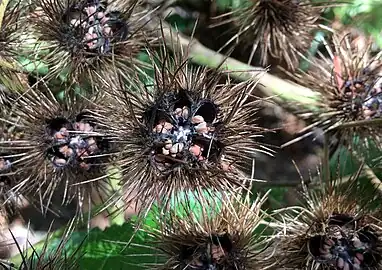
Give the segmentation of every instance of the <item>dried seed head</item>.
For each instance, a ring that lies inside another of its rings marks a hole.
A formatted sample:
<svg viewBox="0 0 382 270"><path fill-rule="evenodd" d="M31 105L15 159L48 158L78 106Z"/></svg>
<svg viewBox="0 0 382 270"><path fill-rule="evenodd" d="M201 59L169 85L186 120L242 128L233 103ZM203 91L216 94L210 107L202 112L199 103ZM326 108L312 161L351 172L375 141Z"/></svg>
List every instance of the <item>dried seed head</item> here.
<svg viewBox="0 0 382 270"><path fill-rule="evenodd" d="M113 127L113 133L120 138L123 149L121 163L125 174L124 181L129 193L134 194L133 199L139 198L144 203L143 208L149 207L157 199L161 200L166 207L169 195L190 189L199 191L203 189L222 190L241 185L242 179L232 176L240 173L250 164L256 151L261 151L255 140L262 130L253 123L256 106L247 100L248 96L254 88L255 83L249 82L234 84L219 75L201 68L192 68L184 55L171 56L153 55L154 60L155 82L151 87L138 82L129 89L112 81L104 88L109 90L118 103L113 111L114 115L107 118L105 126ZM219 85L219 80L225 81Z"/></svg>
<svg viewBox="0 0 382 270"><path fill-rule="evenodd" d="M289 70L297 68L299 61L299 53L303 53L309 48L314 37L314 31L319 28L319 20L322 12L329 4L333 5L337 1L319 1L305 0L301 1L291 0L252 0L244 3L242 7L236 9L228 14L231 17L226 22L233 22L236 34L227 42L226 46L238 40L251 51L249 62L252 62L253 57L260 59L261 66L269 65L271 59L275 59L287 65Z"/></svg>
<svg viewBox="0 0 382 270"><path fill-rule="evenodd" d="M17 125L22 129L23 139L14 138L0 143L0 147L7 147L11 152L12 163L17 165L19 181L17 191L26 196L33 196L38 193L42 199L47 200L50 204L51 197L56 190L65 189L63 202L68 202L74 198L79 199L81 206L83 200L90 194L93 187L100 192L108 188L108 181L104 170L110 156L110 151L107 137L97 131L97 121L95 116L91 114L91 109L102 105L96 100L68 96L63 103L56 100L49 89L30 89L27 93L19 96L14 103L14 118L4 119L9 123L18 119Z"/></svg>
<svg viewBox="0 0 382 270"><path fill-rule="evenodd" d="M330 44L334 50L327 44L326 49L330 58L316 59L311 59L311 69L305 72L301 71L294 74L290 74L293 80L319 94L321 99L316 111L300 110L297 114L325 131L329 131L339 126L348 124L359 121L380 119L382 111L382 103L381 72L382 63L379 55L372 57L370 55L370 43L366 46L361 46L350 39L350 36L345 36L343 40L339 40L335 34ZM379 126L367 125L368 121L365 125L359 125L355 124L346 129L336 130L339 141L348 145L352 143L354 135L358 135L362 141L370 138L379 143ZM363 143L358 144L363 146Z"/></svg>
<svg viewBox="0 0 382 270"><path fill-rule="evenodd" d="M375 270L381 268L382 260L380 253L382 246L382 222L379 215L370 208L371 202L374 195L365 198L366 192L355 186L359 173L350 179L351 183L347 188L333 181L328 187L320 190L306 191L303 208L290 209L283 212L279 223L275 227L280 231L276 236L275 255L274 259L278 262L277 266L290 269L331 269L336 270L349 269L366 269Z"/></svg>
<svg viewBox="0 0 382 270"><path fill-rule="evenodd" d="M131 2L127 1L123 2L107 1L71 0L67 1L57 0L38 0L37 4L36 15L30 18L40 42L46 42L49 48L54 48L45 59L53 66L51 74L56 74L64 69L75 80L85 77L87 79L97 79L96 72L102 77L111 70L115 68L127 77L130 69L134 69L138 62L133 59L144 44L146 38L150 40L148 33L144 36L141 30L144 22L150 14L147 10L140 11L141 7L136 1Z"/></svg>
<svg viewBox="0 0 382 270"><path fill-rule="evenodd" d="M21 47L24 43L22 36L24 34L26 26L24 18L25 18L25 8L21 2L22 1L10 1L4 6L5 10L2 19L0 23L0 84L4 85L8 87L16 88L15 84L18 83L16 75L16 59ZM0 97L0 106L1 104L1 95Z"/></svg>
<svg viewBox="0 0 382 270"><path fill-rule="evenodd" d="M151 231L152 241L148 240L159 252L159 260L165 263L158 263L158 258L152 269L158 269L165 270L174 269L179 270L184 269L207 270L205 269L226 270L263 269L261 264L262 256L261 249L265 247L266 239L258 236L255 231L259 228L259 224L263 217L260 211L261 205L265 201L265 197L259 198L252 203L247 195L245 200L231 195L226 196L223 204L215 208L216 212L204 210L205 206L202 205L198 213L193 207L192 209L188 206L184 206L184 214L178 213L179 209L170 211L162 218L158 218L158 229L148 229Z"/></svg>

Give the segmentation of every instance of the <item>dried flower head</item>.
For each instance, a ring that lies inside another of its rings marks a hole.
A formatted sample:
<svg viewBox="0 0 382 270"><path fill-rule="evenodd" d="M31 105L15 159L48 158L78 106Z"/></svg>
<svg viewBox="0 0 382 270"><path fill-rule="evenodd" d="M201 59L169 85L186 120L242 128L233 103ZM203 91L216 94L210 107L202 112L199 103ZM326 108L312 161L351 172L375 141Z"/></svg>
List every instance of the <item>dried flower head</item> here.
<svg viewBox="0 0 382 270"><path fill-rule="evenodd" d="M317 107L315 111L302 110L297 112L298 115L311 123L311 127L319 127L326 131L336 132L337 137L340 142L347 145L352 145L354 135L360 137L360 146L368 144L367 140L371 139L379 143L379 127L372 124L380 118L382 111L382 102L381 73L382 62L379 55L372 57L370 55L370 43L363 47L351 41L350 36L345 36L343 40L338 40L338 36L334 35L330 44L334 49L333 51L328 44L326 47L328 57L321 55L322 59L318 58L314 58L310 61L311 67L307 72L301 71L290 75L295 81L303 86L307 87L319 94L321 99L319 103L315 105Z"/></svg>
<svg viewBox="0 0 382 270"><path fill-rule="evenodd" d="M123 150L121 154L121 164L124 174L124 184L128 190L128 196L133 200L139 199L143 204L142 209L149 207L157 199L162 200L165 207L170 195L189 189L199 192L203 189L216 190L230 189L241 185L243 178L237 177L247 166L251 166L256 151L268 151L256 143L256 137L264 130L255 125L256 102L248 99L257 82L232 83L221 75L203 68L192 67L184 55L169 56L165 52L163 56L153 54L153 67L155 74L155 80L151 86L138 81L127 90L127 86L112 81L104 88L110 90L117 103L112 115L105 120L115 136L119 136Z"/></svg>
<svg viewBox="0 0 382 270"><path fill-rule="evenodd" d="M204 208L203 203L197 203L194 208L187 204L181 209L185 210L182 215L178 209L167 212L163 218L158 219L158 229L150 229L152 238L150 242L158 252L159 260L164 262L154 264L151 269L173 270L205 270L209 269L220 270L228 270L263 269L261 262L264 258L262 252L266 246L266 237L258 235L255 231L260 229L260 221L265 217L261 213L261 207L267 196L257 198L253 203L248 195L243 199L227 193L223 203L210 211Z"/></svg>
<svg viewBox="0 0 382 270"><path fill-rule="evenodd" d="M236 34L227 42L225 46L236 42L252 51L248 63L252 62L253 57L259 58L261 66L269 65L271 59L275 59L287 65L289 69L293 69L297 68L299 61L299 53L303 53L309 48L314 37L314 31L319 29L319 21L322 11L332 3L337 1L320 1L304 0L300 1L292 0L250 0L240 4L242 5L225 15L230 16L225 22L232 22L234 26Z"/></svg>
<svg viewBox="0 0 382 270"><path fill-rule="evenodd" d="M128 76L130 69L134 69L138 62L135 57L147 39L141 30L150 15L149 11L142 9L137 1L119 1L61 0L38 0L35 16L31 17L31 22L38 36L38 41L46 44L50 52L44 59L52 66L50 73L57 76L63 70L69 73L70 77L76 80L84 77L88 79L96 79L95 72L101 73L116 69L122 75Z"/></svg>
<svg viewBox="0 0 382 270"><path fill-rule="evenodd" d="M328 186L320 190L305 191L305 200L303 206L289 209L282 213L282 217L276 227L280 232L276 235L275 256L278 268L289 269L328 269L332 270L353 269L362 269L377 270L382 266L381 254L382 242L382 221L376 213L369 207L374 195L364 197L368 193L356 186L356 182L359 176L359 172L350 179L350 185L345 186L334 181Z"/></svg>
<svg viewBox="0 0 382 270"><path fill-rule="evenodd" d="M91 100L81 97L67 96L63 102L57 100L48 88L42 89L33 88L19 96L14 102L14 119L18 119L17 125L23 131L23 137L0 142L0 147L5 147L11 151L19 151L12 155L11 166L16 166L20 180L15 189L23 195L39 196L39 200L46 200L48 205L55 190L64 190L63 202L68 202L75 198L79 200L81 207L83 199L90 200L91 193L95 190L99 192L109 187L105 169L111 155L108 138L97 131L97 121L95 116L91 114L91 109L102 106L97 96ZM1 119L5 121L12 123L12 119Z"/></svg>

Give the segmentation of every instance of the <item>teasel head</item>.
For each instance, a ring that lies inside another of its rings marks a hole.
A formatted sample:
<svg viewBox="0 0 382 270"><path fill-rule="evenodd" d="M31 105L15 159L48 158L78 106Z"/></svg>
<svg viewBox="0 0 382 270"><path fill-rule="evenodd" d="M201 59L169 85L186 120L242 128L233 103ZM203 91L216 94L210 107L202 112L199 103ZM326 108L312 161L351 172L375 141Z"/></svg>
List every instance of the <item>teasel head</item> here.
<svg viewBox="0 0 382 270"><path fill-rule="evenodd" d="M280 219L278 223L273 224L278 231L275 237L274 261L277 261L275 269L281 268L286 269L316 269L345 270L364 269L373 270L380 269L382 261L381 253L382 243L382 222L378 213L373 209L372 205L375 194L363 190L357 183L360 171L349 179L350 183L340 184L340 179L333 180L327 185L315 190L304 191L304 200L301 206L280 211Z"/></svg>
<svg viewBox="0 0 382 270"><path fill-rule="evenodd" d="M48 208L54 193L63 196L62 203L68 203L75 199L78 203L78 209L82 210L82 205L92 199L91 194L95 191L99 193L110 192L109 181L107 177L106 168L110 163L112 152L107 135L98 132L96 116L90 111L94 108L98 109L104 105L101 101L107 102L100 95L88 99L84 96L74 95L67 95L62 102L56 98L48 87L40 86L30 89L25 93L19 95L14 102L13 112L15 119L18 119L17 125L23 132L23 138L0 142L0 146L16 153L10 156L12 164L17 170L18 182L14 190L25 196L36 198L45 204L40 207L45 212ZM7 121L12 123L12 119Z"/></svg>
<svg viewBox="0 0 382 270"><path fill-rule="evenodd" d="M223 22L232 23L235 33L233 37L223 46L225 47L235 43L250 51L249 64L254 59L259 59L261 65L265 66L277 61L292 70L297 69L299 62L301 53L305 53L309 49L314 38L314 31L319 30L319 21L324 10L331 5L335 4L336 1L319 1L305 0L301 1L291 0L249 0L241 4L242 6L233 9L233 11L219 17Z"/></svg>
<svg viewBox="0 0 382 270"><path fill-rule="evenodd" d="M31 21L40 42L45 43L50 51L44 59L51 67L50 74L57 75L63 70L68 73L69 78L77 82L81 78L91 81L103 76L111 70L115 69L122 75L126 76L140 64L135 57L146 42L151 40L149 33L141 30L152 14L145 9L139 0L127 1L109 1L99 0L95 1L85 0L37 0L36 16L31 16Z"/></svg>
<svg viewBox="0 0 382 270"><path fill-rule="evenodd" d="M204 201L197 201L193 206L184 201L179 205L169 211L157 216L155 229L147 227L149 237L147 241L157 252L156 263L150 264L150 269L166 270L173 269L179 270L183 269L188 270L205 270L209 269L224 270L264 269L261 264L265 257L263 253L268 244L267 236L258 234L266 227L261 228L264 215L260 208L268 195L259 197L252 201L247 191L244 196L231 193L224 193L222 202L215 201L207 209Z"/></svg>
<svg viewBox="0 0 382 270"><path fill-rule="evenodd" d="M336 136L337 140L343 145L355 147L353 140L354 136L358 136L360 141L358 145L362 147L369 145L371 140L379 144L379 127L373 122L377 122L380 117L382 110L381 70L382 62L379 55L371 56L370 51L371 43L366 45L357 43L348 35L341 39L334 33L331 42L327 42L325 48L326 54L320 54L319 58L313 58L309 60L310 68L306 71L300 71L290 75L293 80L303 86L311 89L315 93L319 95L318 101L315 105L314 110L308 109L301 109L296 113L302 118L310 123L309 127L318 127L331 134Z"/></svg>
<svg viewBox="0 0 382 270"><path fill-rule="evenodd" d="M115 81L108 82L104 89L108 89L116 102L113 113L105 119L106 125L119 140L122 149L120 162L124 175L123 184L128 190L128 197L142 202L142 209L146 209L157 199L162 202L162 206L167 207L169 197L182 191L193 190L201 194L203 189L218 191L237 188L245 178L244 171L251 166L257 151L269 152L267 148L258 144L256 140L265 130L257 126L255 122L256 104L258 100L250 101L249 98L257 82L234 83L222 75L204 68L197 68L190 65L185 54L177 52L172 56L165 52L156 54L149 52L152 58L155 82L146 84L139 81L127 86Z"/></svg>

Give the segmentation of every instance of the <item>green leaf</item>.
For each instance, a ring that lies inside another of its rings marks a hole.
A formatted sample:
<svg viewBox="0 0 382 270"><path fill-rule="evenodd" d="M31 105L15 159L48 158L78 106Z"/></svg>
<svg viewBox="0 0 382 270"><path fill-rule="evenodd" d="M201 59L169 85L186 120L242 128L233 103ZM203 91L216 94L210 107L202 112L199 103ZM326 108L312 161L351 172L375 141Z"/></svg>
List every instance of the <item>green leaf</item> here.
<svg viewBox="0 0 382 270"><path fill-rule="evenodd" d="M66 247L66 252L71 255L78 248L78 244L86 238L84 243L79 252L79 254L83 254L78 262L81 269L104 270L110 270L129 269L134 270L143 269L143 264L155 261L153 256L154 252L153 249L145 246L145 240L147 237L145 233L140 231L134 238L135 245L126 248L126 243L130 240L133 235L134 231L133 225L129 223L125 223L121 226L117 225L113 225L104 231L97 228L90 230L89 234L85 231L78 231L73 233L68 240ZM52 250L58 246L61 240L59 237L51 240L49 247Z"/></svg>

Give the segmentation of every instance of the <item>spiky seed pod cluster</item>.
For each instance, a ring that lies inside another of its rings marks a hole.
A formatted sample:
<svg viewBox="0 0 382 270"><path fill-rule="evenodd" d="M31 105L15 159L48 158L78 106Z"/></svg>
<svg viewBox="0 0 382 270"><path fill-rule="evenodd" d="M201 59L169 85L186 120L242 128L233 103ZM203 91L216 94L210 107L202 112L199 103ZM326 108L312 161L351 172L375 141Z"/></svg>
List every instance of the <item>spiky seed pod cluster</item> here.
<svg viewBox="0 0 382 270"><path fill-rule="evenodd" d="M142 9L138 1L107 1L71 0L67 1L59 0L37 0L35 15L30 17L30 21L41 44L47 43L48 50L53 48L44 59L52 68L49 74L56 75L63 70L69 73L71 79L77 80L83 77L91 81L97 78L97 73L101 75L115 69L122 75L128 76L130 70L135 68L138 63L134 58L146 41L150 40L148 32L140 31L150 14L147 10Z"/></svg>
<svg viewBox="0 0 382 270"><path fill-rule="evenodd" d="M184 54L170 55L153 53L152 58L155 80L151 86L137 82L129 88L112 80L103 88L108 89L117 102L115 111L106 118L104 123L119 140L122 149L121 166L124 173L124 185L128 188L129 198L142 200L144 210L158 199L166 206L170 196L184 190L195 190L198 194L204 189L219 191L240 186L243 178L237 177L253 159L255 151L267 151L256 143L256 137L261 136L262 129L255 125L256 101L250 102L248 98L257 83L251 82L235 84L220 75L206 69L192 67Z"/></svg>
<svg viewBox="0 0 382 270"><path fill-rule="evenodd" d="M321 100L315 112L304 110L297 112L300 116L311 123L313 127L319 127L327 131L335 128L339 126L357 121L372 120L378 119L381 115L382 111L382 105L381 72L382 63L380 55L370 56L370 44L363 46L358 45L352 41L349 35L340 40L334 33L332 40L326 48L327 54L330 58L315 58L311 60L311 69L305 72L301 71L290 75L292 79L303 86L310 88L321 96ZM367 144L367 140L371 139L378 143L380 130L378 126L365 124L351 126L344 130L337 130L338 140L348 145L352 143L354 135L359 136L362 144Z"/></svg>
<svg viewBox="0 0 382 270"><path fill-rule="evenodd" d="M291 208L283 212L279 222L273 225L280 231L275 238L275 245L274 258L277 263L275 269L316 269L345 270L365 269L372 270L381 269L382 263L381 251L382 245L382 223L381 216L370 208L374 195L365 197L366 192L355 185L359 174L355 174L350 180L351 184L346 186L341 185L332 180L331 184L319 190L304 191L305 198L302 207Z"/></svg>
<svg viewBox="0 0 382 270"><path fill-rule="evenodd" d="M149 229L152 238L148 241L158 252L159 260L164 262L153 265L151 269L171 270L191 269L200 270L212 269L219 270L227 270L264 269L261 264L264 257L262 251L266 245L266 238L256 233L264 216L261 212L261 207L267 196L259 197L253 202L248 194L243 198L230 194L224 194L222 202L213 205L210 210L205 209L204 202L199 202L192 206L186 203L166 213L165 217L158 219L157 230ZM200 209L198 203L203 204ZM186 210L181 213L180 209Z"/></svg>
<svg viewBox="0 0 382 270"><path fill-rule="evenodd" d="M27 93L18 96L14 101L13 117L19 121L14 124L20 127L23 133L23 139L16 138L0 142L0 146L9 150L12 161L9 165L16 170L18 180L17 191L26 196L39 194L40 199L50 202L55 191L64 189L63 202L68 202L75 198L81 203L84 199L89 200L94 189L99 192L108 190L108 183L105 170L111 155L108 138L97 131L97 119L91 114L91 109L100 107L102 98L95 97L91 100L78 96L67 96L63 102L56 99L48 88L40 89L36 88L29 89Z"/></svg>
<svg viewBox="0 0 382 270"><path fill-rule="evenodd" d="M226 45L230 44L237 41L251 51L250 57L248 62L252 62L252 58L259 59L262 66L268 65L275 60L287 65L288 69L293 69L297 68L300 58L299 54L303 53L309 48L314 37L314 31L319 29L319 20L324 9L334 2L305 0L301 1L289 0L254 0L244 2L241 7L237 8L230 12L227 21L232 22L235 27L236 34L228 41Z"/></svg>

